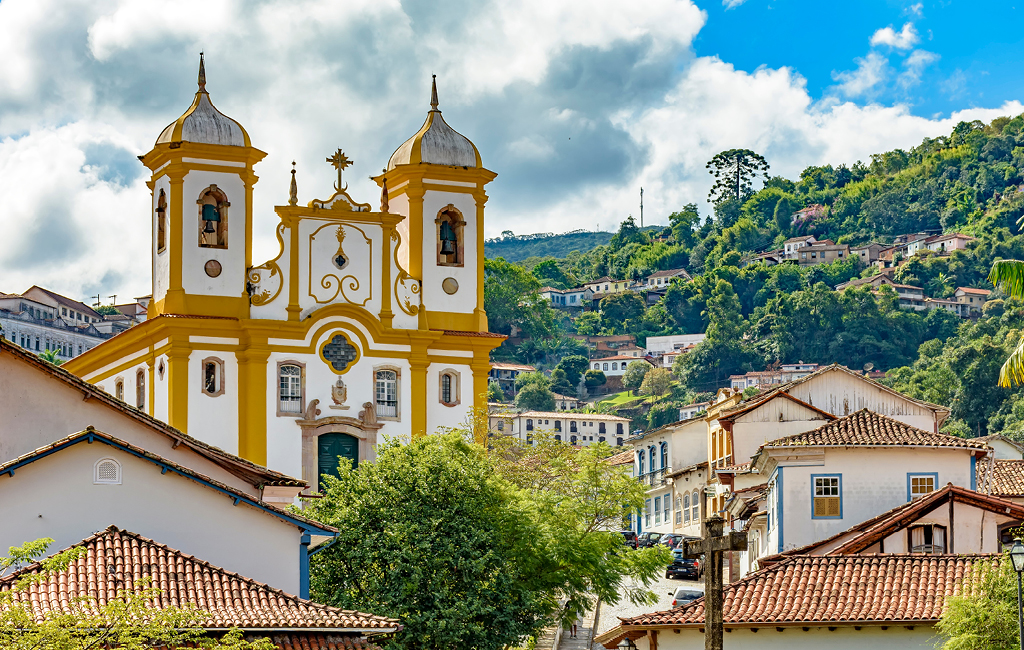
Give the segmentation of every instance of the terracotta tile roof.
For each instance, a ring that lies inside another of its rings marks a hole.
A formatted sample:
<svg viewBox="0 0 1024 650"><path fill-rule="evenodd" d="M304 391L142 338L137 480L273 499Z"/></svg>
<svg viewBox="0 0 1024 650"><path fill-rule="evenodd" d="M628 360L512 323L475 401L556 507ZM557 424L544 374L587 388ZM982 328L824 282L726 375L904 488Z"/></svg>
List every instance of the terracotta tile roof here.
<svg viewBox="0 0 1024 650"><path fill-rule="evenodd" d="M35 289L54 300L58 303L90 315L101 319L101 315L92 308L85 304L41 287L35 285L24 292L27 293Z"/></svg>
<svg viewBox="0 0 1024 650"><path fill-rule="evenodd" d="M491 362L491 369L508 370L517 370L531 372L536 371L536 367L528 365L500 362Z"/></svg>
<svg viewBox="0 0 1024 650"><path fill-rule="evenodd" d="M907 447L948 447L981 450L989 449L983 442L925 431L868 410L863 409L850 415L835 420L810 431L786 437L765 443L764 448L824 446L884 446Z"/></svg>
<svg viewBox="0 0 1024 650"><path fill-rule="evenodd" d="M989 477L990 461L978 462L976 470L978 486L987 486L987 490L990 494L1007 497L1014 496L1024 496L1024 460L1006 459L992 459L991 464L991 477Z"/></svg>
<svg viewBox="0 0 1024 650"><path fill-rule="evenodd" d="M9 352L22 361L83 392L84 399L95 399L114 409L139 421L152 429L169 437L175 445L182 444L257 487L262 485L291 486L303 487L309 485L306 481L297 479L254 463L201 441L121 401L98 387L87 382L70 372L47 362L0 336L0 353Z"/></svg>
<svg viewBox="0 0 1024 650"><path fill-rule="evenodd" d="M613 466L632 465L634 461L635 452L632 450L628 450L616 454L605 459L606 463Z"/></svg>
<svg viewBox="0 0 1024 650"><path fill-rule="evenodd" d="M603 357L592 359L591 362L598 362L626 360L633 361L646 361L649 363L651 362L644 357L640 356L635 357L627 355L614 355L616 356Z"/></svg>
<svg viewBox="0 0 1024 650"><path fill-rule="evenodd" d="M72 599L83 596L96 598L99 603L106 603L121 589L136 591L148 587L143 579L147 578L163 592L155 606L181 606L191 604L210 613L211 617L201 623L205 629L220 630L235 627L245 630L307 630L325 633L342 631L380 633L394 632L399 623L394 619L314 603L229 571L139 535L111 526L73 546L85 548L86 554L71 564L66 570L54 573L25 589L14 592L14 600L30 607L37 620L43 618L47 612L58 611ZM8 592L19 577L40 572L41 564L35 563L0 579L0 592Z"/></svg>
<svg viewBox="0 0 1024 650"><path fill-rule="evenodd" d="M962 287L958 287L956 291L962 291L968 293L979 295L984 295L986 296L991 294L991 290L979 289L981 288Z"/></svg>
<svg viewBox="0 0 1024 650"><path fill-rule="evenodd" d="M535 418L553 418L584 421L628 422L628 418L606 414L596 413L575 413L564 411L554 412L532 411L526 411L518 414L518 417Z"/></svg>
<svg viewBox="0 0 1024 650"><path fill-rule="evenodd" d="M751 462L749 461L744 463L734 464L716 468L716 472L735 473L739 473L749 471L751 467Z"/></svg>
<svg viewBox="0 0 1024 650"><path fill-rule="evenodd" d="M263 638L269 638L280 650L378 650L380 646L365 638L356 636L333 634L309 633L287 633L283 634L255 634L245 635L246 640L253 641Z"/></svg>
<svg viewBox="0 0 1024 650"><path fill-rule="evenodd" d="M182 476L193 480L210 488L224 492L235 498L236 502L243 502L262 509L293 524L302 524L327 533L338 532L334 528L253 497L232 487L161 456L97 430L90 426L85 430L65 437L0 465L0 476L7 473L11 477L15 477L15 470L24 465L71 446L84 442L91 443L97 441L116 447L139 458L145 459Z"/></svg>
<svg viewBox="0 0 1024 650"><path fill-rule="evenodd" d="M490 338L499 338L504 339L508 336L501 334L489 332L470 331L448 330L431 330L434 331L442 331L444 335L451 336L467 337Z"/></svg>
<svg viewBox="0 0 1024 650"><path fill-rule="evenodd" d="M960 582L969 575L975 561L998 561L996 555L923 555L889 554L885 555L820 556L795 556L726 586L724 597L724 623L732 627L747 627L756 625L869 623L884 624L899 622L936 622L943 612L946 598L960 592ZM665 626L701 626L704 621L704 600L700 599L688 605L667 611L647 614L623 620L622 628Z"/></svg>

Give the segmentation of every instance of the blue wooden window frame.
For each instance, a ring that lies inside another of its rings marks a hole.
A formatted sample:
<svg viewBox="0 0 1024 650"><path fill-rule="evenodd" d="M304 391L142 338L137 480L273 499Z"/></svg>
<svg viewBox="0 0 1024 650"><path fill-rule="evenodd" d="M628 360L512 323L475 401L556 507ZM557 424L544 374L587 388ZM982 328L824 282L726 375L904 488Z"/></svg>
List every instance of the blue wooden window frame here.
<svg viewBox="0 0 1024 650"><path fill-rule="evenodd" d="M907 472L907 500L908 502L912 500L912 478L931 477L933 480L933 491L938 490L939 489L938 472Z"/></svg>
<svg viewBox="0 0 1024 650"><path fill-rule="evenodd" d="M810 511L812 520L824 519L829 520L839 520L843 519L843 511L844 507L843 500L842 473L835 473L833 474L812 474L810 484ZM814 509L815 486L817 478L838 478L838 494L840 507L838 516L814 516Z"/></svg>

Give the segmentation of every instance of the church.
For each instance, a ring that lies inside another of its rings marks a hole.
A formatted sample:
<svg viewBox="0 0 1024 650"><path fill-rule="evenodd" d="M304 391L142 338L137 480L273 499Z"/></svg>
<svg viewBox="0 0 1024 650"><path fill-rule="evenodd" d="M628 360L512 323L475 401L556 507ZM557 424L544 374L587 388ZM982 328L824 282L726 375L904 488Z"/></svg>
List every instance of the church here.
<svg viewBox="0 0 1024 650"><path fill-rule="evenodd" d="M339 455L357 463L374 460L376 445L385 438L405 441L470 422L474 408L485 408L490 353L504 338L488 332L484 303L484 215L487 185L497 175L483 167L476 145L447 125L439 109L435 79L425 123L396 150L375 182L382 188L378 210L349 196L341 174L352 163L340 148L328 160L338 172L331 195L300 205L294 168L287 205L275 206L280 251L274 259L255 265L252 259L252 208L256 166L267 154L253 146L243 125L221 113L211 101L201 56L197 90L189 109L160 133L152 149L139 159L151 172L152 213L152 296L147 321L66 362L65 368L125 402L202 441L279 472L303 478L315 492L319 475L336 471Z"/></svg>

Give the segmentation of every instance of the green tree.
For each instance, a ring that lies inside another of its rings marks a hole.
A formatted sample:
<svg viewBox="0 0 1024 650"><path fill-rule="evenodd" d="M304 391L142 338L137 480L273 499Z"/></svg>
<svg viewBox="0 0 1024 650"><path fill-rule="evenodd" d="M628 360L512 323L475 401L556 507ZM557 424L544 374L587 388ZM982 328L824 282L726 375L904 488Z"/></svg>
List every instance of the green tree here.
<svg viewBox="0 0 1024 650"><path fill-rule="evenodd" d="M568 381L566 371L561 368L557 368L551 372L551 381L550 390L554 393L565 395L572 395L575 391L575 385Z"/></svg>
<svg viewBox="0 0 1024 650"><path fill-rule="evenodd" d="M538 384L545 388L550 387L550 380L543 372L537 371L531 372L521 372L516 376L515 383L515 389L517 393L522 390L527 386L533 384Z"/></svg>
<svg viewBox="0 0 1024 650"><path fill-rule="evenodd" d="M533 267L532 273L542 285L550 286L561 289L571 288L576 285L574 282L559 265L557 261L549 259L542 262Z"/></svg>
<svg viewBox="0 0 1024 650"><path fill-rule="evenodd" d="M600 301L600 307L602 314L602 321L605 327L620 329L628 327L630 323L642 317L646 308L645 300L639 295L630 291L626 291L607 296Z"/></svg>
<svg viewBox="0 0 1024 650"><path fill-rule="evenodd" d="M506 401L506 397L498 382L492 380L488 385L487 398L488 402L504 403Z"/></svg>
<svg viewBox="0 0 1024 650"><path fill-rule="evenodd" d="M529 383L518 392L515 399L515 404L518 409L524 410L547 411L554 411L555 406L554 395L549 387L540 383Z"/></svg>
<svg viewBox="0 0 1024 650"><path fill-rule="evenodd" d="M589 367L590 362L588 356L578 355L569 355L562 358L559 362L556 367L565 371L567 381L574 386L579 383L580 377L586 372Z"/></svg>
<svg viewBox="0 0 1024 650"><path fill-rule="evenodd" d="M612 238L609 245L612 251L616 251L625 246L631 243L642 244L650 244L650 238L637 226L634 217L630 216L620 224L618 232Z"/></svg>
<svg viewBox="0 0 1024 650"><path fill-rule="evenodd" d="M671 371L665 368L653 368L646 373L642 381L640 388L640 393L644 395L653 396L660 396L665 394L670 390L672 379Z"/></svg>
<svg viewBox="0 0 1024 650"><path fill-rule="evenodd" d="M53 365L58 366L62 365L64 361L59 358L55 350L52 349L41 352L38 356Z"/></svg>
<svg viewBox="0 0 1024 650"><path fill-rule="evenodd" d="M715 182L710 192L708 201L718 204L728 199L745 200L752 192L752 182L759 176L767 178L769 166L763 157L753 151L745 149L733 149L718 153L707 163L706 167L711 175L715 178Z"/></svg>
<svg viewBox="0 0 1024 650"><path fill-rule="evenodd" d="M457 430L446 435L426 436L406 446L393 441L379 447L377 460L327 479L325 495L309 508L314 517L340 529L338 542L312 558L311 586L316 599L336 606L378 612L401 619L405 628L396 635L395 645L409 650L455 648L502 650L563 616L574 616L588 607L594 595L614 604L620 599L625 578L649 584L668 560L663 550L648 554L613 552L623 547L614 522L624 508L639 509L643 502L642 485L602 461L608 446L581 451L539 437L534 447L500 435L492 440L493 452L464 441L472 432ZM651 603L651 592L641 589L629 595L638 603ZM568 613L558 605L563 598L569 602Z"/></svg>
<svg viewBox="0 0 1024 650"><path fill-rule="evenodd" d="M678 421L679 412L679 408L677 404L654 404L648 413L648 429L654 429Z"/></svg>
<svg viewBox="0 0 1024 650"><path fill-rule="evenodd" d="M101 600L91 596L74 598L57 610L47 611L40 617L24 602L32 598L25 593L38 588L38 584L58 574L68 572L71 564L86 554L83 547L72 548L41 560L54 539L45 538L9 549L9 557L0 557L0 578L10 571L16 571L36 560L41 562L38 570L15 578L0 595L0 646L6 650L90 650L96 648L115 648L119 650L138 650L155 647L192 647L210 650L273 650L277 647L267 638L246 642L238 629L232 629L218 638L211 637L201 626L212 614L193 605L153 607L153 603L163 600L162 591L150 585L149 578L140 579L131 589L120 589Z"/></svg>
<svg viewBox="0 0 1024 650"><path fill-rule="evenodd" d="M996 286L1000 288L1011 297L1019 299L1024 298L1024 262L1017 260L999 260L994 263L988 279ZM1024 385L1024 337L1000 369L998 380L999 385L1007 388Z"/></svg>
<svg viewBox="0 0 1024 650"><path fill-rule="evenodd" d="M103 305L94 309L98 314L105 315L117 315L121 313L112 305Z"/></svg>
<svg viewBox="0 0 1024 650"><path fill-rule="evenodd" d="M695 230L700 226L700 218L697 204L690 203L685 205L682 209L669 215L669 219L673 238L676 243L687 248L691 248L696 242L695 237L696 235Z"/></svg>
<svg viewBox="0 0 1024 650"><path fill-rule="evenodd" d="M1005 553L998 561L982 560L975 562L971 571L963 578L972 584L961 589L958 595L948 598L945 610L937 626L938 632L945 640L941 647L945 650L1017 650L1019 643L1016 577L1009 555Z"/></svg>
<svg viewBox="0 0 1024 650"><path fill-rule="evenodd" d="M590 336L599 334L601 327L601 317L599 313L591 311L582 313L574 322L573 325L577 334L585 336Z"/></svg>
<svg viewBox="0 0 1024 650"><path fill-rule="evenodd" d="M638 360L630 362L627 367L621 378L623 387L631 391L637 389L642 385L647 374L652 368L651 364L645 361Z"/></svg>
<svg viewBox="0 0 1024 650"><path fill-rule="evenodd" d="M585 373L584 380L586 387L595 387L603 385L607 383L607 379L602 370L589 370Z"/></svg>
<svg viewBox="0 0 1024 650"><path fill-rule="evenodd" d="M489 331L509 335L514 327L520 329L525 336L536 339L542 339L550 335L553 328L553 312L548 301L539 295L540 283L533 275L520 266L507 262L501 258L485 261L485 287L484 304L488 319Z"/></svg>
<svg viewBox="0 0 1024 650"><path fill-rule="evenodd" d="M785 235L789 235L792 224L792 216L804 206L800 202L794 195L786 194L781 197L776 203L774 209L774 220L779 232Z"/></svg>

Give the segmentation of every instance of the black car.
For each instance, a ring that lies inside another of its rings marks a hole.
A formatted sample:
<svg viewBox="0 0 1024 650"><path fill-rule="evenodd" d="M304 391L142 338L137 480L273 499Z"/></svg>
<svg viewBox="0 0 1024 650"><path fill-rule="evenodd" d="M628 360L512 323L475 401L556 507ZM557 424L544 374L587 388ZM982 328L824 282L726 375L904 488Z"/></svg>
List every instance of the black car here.
<svg viewBox="0 0 1024 650"><path fill-rule="evenodd" d="M629 548L636 549L638 541L636 532L632 531L620 531L620 532L624 539L624 544Z"/></svg>
<svg viewBox="0 0 1024 650"><path fill-rule="evenodd" d="M657 544L662 536L662 533L652 532L647 532L643 533L640 533L637 540L637 548L643 548L652 547Z"/></svg>
<svg viewBox="0 0 1024 650"><path fill-rule="evenodd" d="M665 577L669 579L679 578L693 580L697 580L701 577L700 562L697 558L682 558L676 557L672 564L667 567Z"/></svg>

